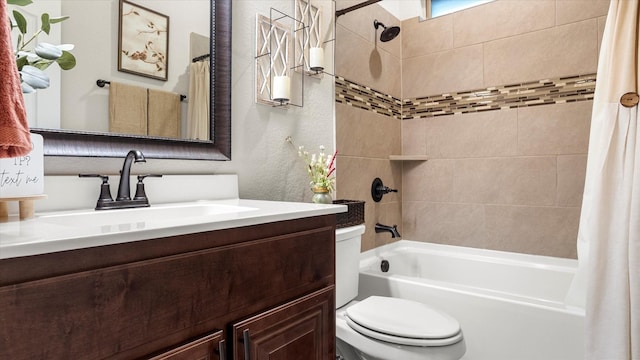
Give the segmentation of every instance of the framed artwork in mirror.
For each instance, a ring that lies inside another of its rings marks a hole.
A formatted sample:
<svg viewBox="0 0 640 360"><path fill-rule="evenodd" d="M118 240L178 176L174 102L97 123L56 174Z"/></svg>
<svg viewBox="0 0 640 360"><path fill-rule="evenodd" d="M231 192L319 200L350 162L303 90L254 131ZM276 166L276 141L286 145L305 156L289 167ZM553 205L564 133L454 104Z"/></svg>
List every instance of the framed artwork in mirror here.
<svg viewBox="0 0 640 360"><path fill-rule="evenodd" d="M168 63L169 17L147 8L137 5L125 0L121 0L119 10L118 64L118 70L124 72L161 80L168 81Z"/></svg>
<svg viewBox="0 0 640 360"><path fill-rule="evenodd" d="M209 0L210 20L210 48L211 52L210 81L210 141L163 138L148 136L136 136L92 131L46 128L31 128L32 132L42 134L44 138L44 155L59 157L98 157L123 158L132 148L142 151L147 159L170 159L227 161L231 160L232 147L231 104L231 72L232 0ZM115 13L113 19L117 18L119 14ZM119 11L116 4L115 12ZM177 4L183 0L176 0Z"/></svg>

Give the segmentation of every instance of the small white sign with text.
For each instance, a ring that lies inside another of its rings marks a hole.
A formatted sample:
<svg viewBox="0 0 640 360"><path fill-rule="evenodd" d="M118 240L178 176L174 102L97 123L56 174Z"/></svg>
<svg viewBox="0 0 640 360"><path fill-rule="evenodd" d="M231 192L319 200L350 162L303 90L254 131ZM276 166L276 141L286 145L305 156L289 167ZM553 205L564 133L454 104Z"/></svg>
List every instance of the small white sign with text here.
<svg viewBox="0 0 640 360"><path fill-rule="evenodd" d="M38 195L44 194L44 167L43 144L43 136L31 133L31 138L33 146L32 150L28 155L12 158L4 158L0 159L0 198L11 198Z"/></svg>

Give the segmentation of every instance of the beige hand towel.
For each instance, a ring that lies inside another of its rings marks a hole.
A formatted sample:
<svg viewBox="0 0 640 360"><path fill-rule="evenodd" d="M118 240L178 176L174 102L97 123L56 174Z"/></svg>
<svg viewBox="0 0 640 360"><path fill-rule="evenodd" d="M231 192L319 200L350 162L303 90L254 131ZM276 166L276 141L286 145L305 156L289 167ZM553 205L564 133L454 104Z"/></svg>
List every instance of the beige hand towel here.
<svg viewBox="0 0 640 360"><path fill-rule="evenodd" d="M189 96L187 122L187 134L186 138L191 139L209 140L210 136L210 115L210 72L209 70L210 62L206 60L200 62L192 63L190 66Z"/></svg>
<svg viewBox="0 0 640 360"><path fill-rule="evenodd" d="M147 89L142 87L124 84L115 82L111 82L109 86L109 131L113 133L143 135L147 135Z"/></svg>
<svg viewBox="0 0 640 360"><path fill-rule="evenodd" d="M2 76L0 83L0 158L10 158L27 155L32 149L32 147L23 96L20 83L20 77L12 47L9 19L6 1L2 0L0 3L0 72Z"/></svg>
<svg viewBox="0 0 640 360"><path fill-rule="evenodd" d="M175 138L180 138L181 118L181 108L180 95L176 93L159 90L148 89L148 135L155 136Z"/></svg>

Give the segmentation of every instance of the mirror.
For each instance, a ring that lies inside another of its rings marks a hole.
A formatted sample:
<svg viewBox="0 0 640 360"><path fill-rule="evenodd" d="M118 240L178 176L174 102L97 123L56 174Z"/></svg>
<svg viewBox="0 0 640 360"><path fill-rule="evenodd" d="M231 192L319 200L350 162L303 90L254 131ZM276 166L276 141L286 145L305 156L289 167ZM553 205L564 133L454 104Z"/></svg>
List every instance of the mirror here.
<svg viewBox="0 0 640 360"><path fill-rule="evenodd" d="M37 127L31 128L32 132L43 135L45 155L54 156L111 157L122 157L131 149L137 149L143 152L147 158L208 160L230 160L231 156L231 0L210 0L210 52L211 56L210 67L210 122L209 126L210 140L196 140L169 138L156 136L144 136L112 133L99 131L60 129ZM82 80L91 82L95 88L99 89L96 84L97 77ZM111 68L105 74L115 74L120 75L115 68ZM93 42L98 46L105 46L99 40ZM188 54L172 54L168 56L188 56ZM112 0L117 10L119 0ZM91 115L82 115L90 121ZM201 3L207 0L193 0ZM147 79L142 86L149 83ZM202 14L192 14L197 17ZM102 90L104 96L107 90ZM87 28L88 34L92 30ZM117 58L115 52L112 57Z"/></svg>

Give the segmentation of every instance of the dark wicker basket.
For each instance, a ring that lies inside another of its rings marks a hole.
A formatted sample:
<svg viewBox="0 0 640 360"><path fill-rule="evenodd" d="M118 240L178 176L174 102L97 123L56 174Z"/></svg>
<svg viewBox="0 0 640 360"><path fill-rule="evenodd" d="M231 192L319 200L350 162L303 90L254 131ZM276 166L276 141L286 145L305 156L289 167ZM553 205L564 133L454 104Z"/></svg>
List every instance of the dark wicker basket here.
<svg viewBox="0 0 640 360"><path fill-rule="evenodd" d="M334 200L333 203L340 205L347 205L349 211L336 214L336 218L337 222L336 227L341 228L358 225L364 223L364 201L350 200Z"/></svg>

